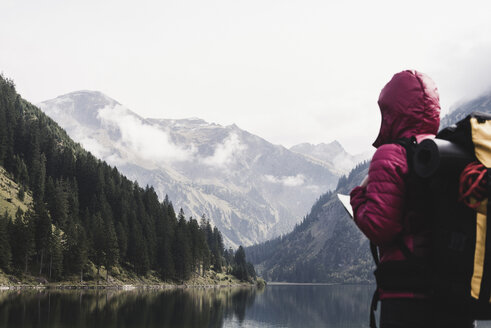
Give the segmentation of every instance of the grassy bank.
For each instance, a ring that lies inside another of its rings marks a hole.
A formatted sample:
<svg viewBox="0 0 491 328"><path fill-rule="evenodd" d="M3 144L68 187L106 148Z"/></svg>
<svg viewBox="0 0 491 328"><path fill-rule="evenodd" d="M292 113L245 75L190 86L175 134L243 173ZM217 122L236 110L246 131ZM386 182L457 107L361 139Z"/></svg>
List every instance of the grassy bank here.
<svg viewBox="0 0 491 328"><path fill-rule="evenodd" d="M132 288L162 288L185 287L209 287L232 286L255 286L264 287L263 280L259 278L255 282L242 281L231 275L223 273L217 273L211 270L207 271L204 275L193 274L190 279L183 281L163 281L157 276L155 272L151 272L145 276L137 276L121 269L113 269L106 278L106 271L101 268L99 280L96 274L90 274L81 282L80 277L73 276L61 281L54 282L50 282L44 277L40 277L29 275L11 275L0 271L0 288L5 289L32 288L86 289L105 288L123 289Z"/></svg>

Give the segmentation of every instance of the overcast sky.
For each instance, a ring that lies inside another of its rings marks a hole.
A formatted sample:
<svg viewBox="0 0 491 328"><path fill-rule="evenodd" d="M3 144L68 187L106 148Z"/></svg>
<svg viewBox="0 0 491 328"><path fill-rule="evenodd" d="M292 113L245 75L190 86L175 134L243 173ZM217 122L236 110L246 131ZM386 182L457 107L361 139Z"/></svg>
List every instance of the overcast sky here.
<svg viewBox="0 0 491 328"><path fill-rule="evenodd" d="M208 0L118 1L92 0L36 1L0 0L0 71L15 82L18 90L26 100L36 103L73 91L84 89L101 91L144 117L163 118L199 117L222 125L235 124L274 143L289 147L300 142L321 143L338 139L350 153L361 152L369 148L377 133L380 118L376 101L381 89L393 74L404 69L417 69L430 75L438 85L444 114L457 101L491 89L491 1L403 1L255 0Z"/></svg>

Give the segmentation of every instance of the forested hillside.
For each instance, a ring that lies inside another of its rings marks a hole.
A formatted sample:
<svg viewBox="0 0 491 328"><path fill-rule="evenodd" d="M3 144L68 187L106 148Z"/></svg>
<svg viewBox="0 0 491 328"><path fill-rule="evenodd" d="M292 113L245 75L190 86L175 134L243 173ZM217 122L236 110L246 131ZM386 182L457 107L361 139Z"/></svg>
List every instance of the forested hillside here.
<svg viewBox="0 0 491 328"><path fill-rule="evenodd" d="M246 263L242 248L237 251L225 250L221 233L204 217L198 222L195 218L186 219L182 209L176 217L172 202L167 198L161 203L153 188L148 186L144 188L122 176L117 169L99 160L72 141L60 127L37 108L17 95L13 81L0 77L0 164L5 170L5 179L14 181L20 188L15 197L19 198L32 197L32 203L27 207L18 207L14 216L5 208L0 208L0 270L19 277L26 274L53 281L75 276L84 279L84 275L93 273L89 267L106 268L106 277L111 274L117 276L121 270L142 276L152 271L165 281L187 279L194 273L202 273L211 268L218 272L225 270L233 271L239 278L246 279L255 274L253 268ZM11 198L3 200L13 204Z"/></svg>

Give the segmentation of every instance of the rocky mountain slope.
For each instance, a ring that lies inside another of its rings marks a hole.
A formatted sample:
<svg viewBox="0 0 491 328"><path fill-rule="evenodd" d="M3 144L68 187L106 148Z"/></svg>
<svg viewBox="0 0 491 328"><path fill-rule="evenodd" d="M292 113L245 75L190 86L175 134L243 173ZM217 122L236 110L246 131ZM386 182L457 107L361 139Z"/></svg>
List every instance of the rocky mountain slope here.
<svg viewBox="0 0 491 328"><path fill-rule="evenodd" d="M338 141L334 141L328 144L322 143L315 145L308 143L302 143L291 147L290 150L294 152L302 154L306 157L324 162L329 167L332 172L335 172L340 175L346 175L359 163L370 158L373 155L373 151L369 151L356 155L352 155L347 152Z"/></svg>
<svg viewBox="0 0 491 328"><path fill-rule="evenodd" d="M368 240L362 235L337 198L337 193L346 194L366 176L368 168L368 161L352 170L348 177L341 178L339 184L334 192L328 192L319 198L301 224L297 225L292 232L282 237L261 244L246 248L247 257L254 265L259 274L269 281L304 282L354 283L371 282L373 267L371 256L368 251Z"/></svg>
<svg viewBox="0 0 491 328"><path fill-rule="evenodd" d="M166 194L174 201L175 208L183 208L187 216L210 218L223 234L228 245L249 245L267 240L292 230L294 226L308 211L311 205L321 194L335 186L338 176L330 170L329 165L322 161L309 158L278 145L274 145L261 138L241 129L237 125L223 126L196 118L176 120L166 119L144 119L109 97L99 92L89 91L78 91L40 103L39 107L61 125L71 137L98 157L117 167L121 172L141 185L152 185L162 200Z"/></svg>

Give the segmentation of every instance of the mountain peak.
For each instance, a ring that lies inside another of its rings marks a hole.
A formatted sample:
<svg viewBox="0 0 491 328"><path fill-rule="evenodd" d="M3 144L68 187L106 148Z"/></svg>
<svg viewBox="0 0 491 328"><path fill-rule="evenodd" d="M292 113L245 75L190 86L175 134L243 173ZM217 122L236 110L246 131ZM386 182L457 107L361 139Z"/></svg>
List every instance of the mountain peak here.
<svg viewBox="0 0 491 328"><path fill-rule="evenodd" d="M326 154L330 156L335 156L341 153L346 153L346 152L340 143L336 140L329 143L312 144L310 143L301 143L290 147L290 150L295 152L302 153L317 153L322 154L320 153Z"/></svg>
<svg viewBox="0 0 491 328"><path fill-rule="evenodd" d="M72 119L79 122L81 124L95 127L101 125L99 115L100 111L105 108L114 108L122 105L120 103L99 91L87 90L79 90L62 95L50 100L39 103L38 106L49 116L58 118L59 123L66 123L65 120ZM124 110L129 113L132 112L125 108Z"/></svg>
<svg viewBox="0 0 491 328"><path fill-rule="evenodd" d="M335 172L339 175L347 174L351 168L352 168L361 161L369 157L369 154L363 154L359 156L354 156L346 152L340 142L336 140L329 143L322 143L314 145L309 143L301 143L290 148L290 150L315 160L319 160L325 163Z"/></svg>
<svg viewBox="0 0 491 328"><path fill-rule="evenodd" d="M121 105L117 101L110 97L100 91L94 90L80 90L72 92L57 97L54 99L62 100L69 99L75 102L81 103L89 103L87 102L96 103L99 105L103 104L108 105Z"/></svg>
<svg viewBox="0 0 491 328"><path fill-rule="evenodd" d="M324 146L325 149L339 153L346 152L343 146L336 140L333 141L327 144L320 144L320 146Z"/></svg>

